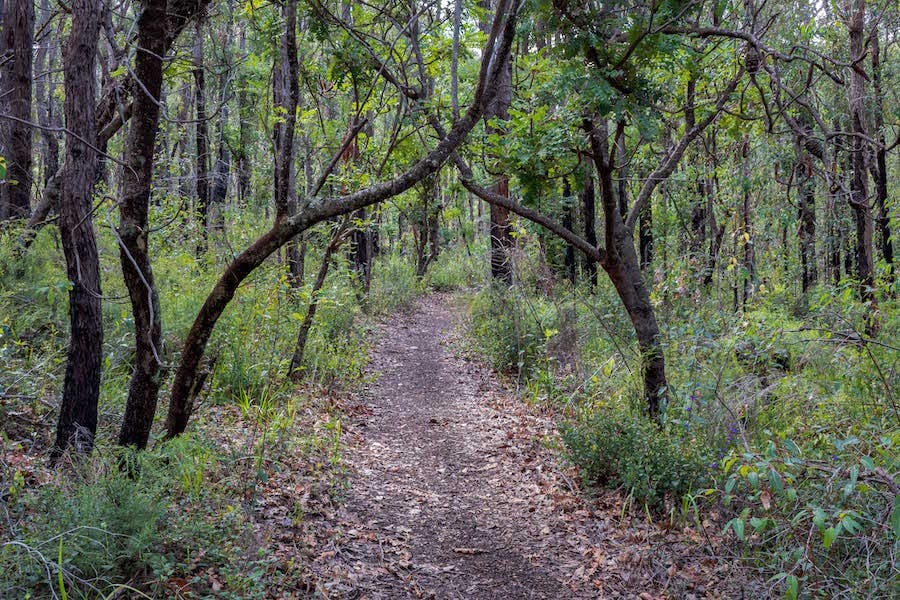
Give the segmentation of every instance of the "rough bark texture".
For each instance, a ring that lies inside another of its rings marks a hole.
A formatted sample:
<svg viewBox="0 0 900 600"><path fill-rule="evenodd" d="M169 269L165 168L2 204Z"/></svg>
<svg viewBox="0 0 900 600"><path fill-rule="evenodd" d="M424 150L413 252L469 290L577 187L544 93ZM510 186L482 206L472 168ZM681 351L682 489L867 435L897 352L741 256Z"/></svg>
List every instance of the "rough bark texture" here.
<svg viewBox="0 0 900 600"><path fill-rule="evenodd" d="M59 167L59 141L56 133L49 129L54 128L60 128L62 124L54 102L55 92L55 87L52 75L57 66L57 59L58 53L49 33L46 33L35 54L35 73L44 74L36 78L34 82L35 104L38 121L42 128L41 133L43 144L42 152L43 162L43 185L47 186L53 176L57 174ZM41 28L48 23L51 16L50 0L41 0L41 13L45 16Z"/></svg>
<svg viewBox="0 0 900 600"><path fill-rule="evenodd" d="M868 196L868 180L867 157L869 149L865 139L868 133L865 100L867 76L860 65L851 70L849 97L851 123L851 130L855 134L850 141L852 174L850 182L850 204L854 214L857 235L855 252L857 261L856 268L861 298L869 303L873 313L878 308L875 294L873 249L873 226ZM853 5L848 24L850 52L854 64L861 62L865 52L864 32L866 5L865 0L853 0ZM875 322L870 320L870 330Z"/></svg>
<svg viewBox="0 0 900 600"><path fill-rule="evenodd" d="M231 262L210 293L200 310L188 334L173 384L166 425L168 438L177 436L185 430L190 416L194 397L199 391L198 372L208 340L217 321L244 279L268 257L291 239L315 224L375 204L405 191L429 175L437 172L440 167L458 148L484 113L486 105L496 94L500 71L506 67L515 29L517 1L513 0L508 4L502 0L484 50L478 81L470 108L433 150L404 173L389 181L341 197L319 200L289 219L274 222L274 226Z"/></svg>
<svg viewBox="0 0 900 600"><path fill-rule="evenodd" d="M97 163L97 153L80 139L91 140L96 131L95 116L95 84L94 67L99 35L100 0L73 0L70 4L72 17L70 34L64 51L65 111L67 127L71 134L67 140L59 212L59 226L69 279L72 285L69 295L70 339L61 407L54 450L55 459L70 446L78 453L89 453L92 448L97 425L98 404L102 351L102 337L100 272L98 253L91 215L93 186Z"/></svg>
<svg viewBox="0 0 900 600"><path fill-rule="evenodd" d="M195 132L196 144L195 169L196 201L195 210L199 217L203 234L203 241L200 248L205 249L205 243L208 233L206 228L209 205L209 128L206 110L206 92L202 21L198 20L196 24L193 52L193 74L195 85Z"/></svg>
<svg viewBox="0 0 900 600"><path fill-rule="evenodd" d="M594 178L592 164L587 160L584 165L584 184L582 192L582 215L584 223L585 235L585 240L593 247L597 247L596 220L596 207ZM589 277L591 287L595 288L597 284L597 265L595 261L588 259L585 264Z"/></svg>
<svg viewBox="0 0 900 600"><path fill-rule="evenodd" d="M144 448L148 440L158 400L162 347L159 299L148 253L148 215L159 114L159 101L162 87L165 17L167 0L145 0L137 23L138 33L134 75L141 83L134 97L132 123L127 136L125 161L130 168L124 169L123 201L120 205L120 260L124 279L131 302L135 331L135 362L123 421L118 440L120 444Z"/></svg>
<svg viewBox="0 0 900 600"><path fill-rule="evenodd" d="M594 161L599 177L603 212L604 216L606 253L601 265L608 275L630 318L636 335L642 362L641 368L647 412L650 417L659 419L662 400L666 399L668 386L665 371L665 362L658 323L650 299L649 291L644 283L633 239L632 228L627 228L618 210L618 204L613 186L613 166L608 145L609 137L605 121L601 121L600 125L595 127L592 123L586 123Z"/></svg>
<svg viewBox="0 0 900 600"><path fill-rule="evenodd" d="M815 244L816 223L815 212L815 186L812 171L811 156L801 150L802 146L798 142L798 151L800 155L800 161L798 166L800 183L799 208L799 236L801 271L801 286L804 293L815 284L818 278L818 274Z"/></svg>
<svg viewBox="0 0 900 600"><path fill-rule="evenodd" d="M888 277L892 279L894 275L894 253L891 235L890 213L887 202L888 196L885 129L884 110L884 92L882 88L882 78L879 34L879 30L876 26L872 32L871 40L872 72L873 91L874 97L873 116L875 132L874 136L878 144L875 150L875 160L872 170L875 183L875 201L880 245L883 257L888 267Z"/></svg>
<svg viewBox="0 0 900 600"><path fill-rule="evenodd" d="M0 185L0 221L11 219L27 219L30 215L30 199L32 183L32 126L22 121L31 122L32 82L32 58L34 27L34 4L32 0L3 0L2 13L2 31L0 35L0 112L18 120L0 119L0 155L6 159L6 178Z"/></svg>
<svg viewBox="0 0 900 600"><path fill-rule="evenodd" d="M492 279L508 283L512 282L512 271L510 261L510 251L513 246L513 240L511 234L510 215L508 209L495 204L490 204L490 224L489 229L491 253L490 259ZM508 61L501 73L501 77L498 83L497 93L487 108L484 117L487 124L494 118L505 121L509 119L508 111L512 101L512 62ZM493 191L500 195L509 197L509 180L505 174L500 174L493 185ZM488 125L487 129L490 134L496 130Z"/></svg>

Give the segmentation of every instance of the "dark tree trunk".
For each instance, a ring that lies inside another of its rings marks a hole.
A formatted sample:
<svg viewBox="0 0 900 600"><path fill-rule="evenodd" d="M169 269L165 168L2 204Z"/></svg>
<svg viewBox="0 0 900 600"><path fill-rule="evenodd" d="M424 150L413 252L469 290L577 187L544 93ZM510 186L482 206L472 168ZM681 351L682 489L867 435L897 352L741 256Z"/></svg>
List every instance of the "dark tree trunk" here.
<svg viewBox="0 0 900 600"><path fill-rule="evenodd" d="M639 224L639 239L640 261L641 269L645 271L650 269L652 265L654 244L653 236L652 203L648 202L645 207L641 210Z"/></svg>
<svg viewBox="0 0 900 600"><path fill-rule="evenodd" d="M224 136L229 113L227 101L227 92L223 92L220 114L217 156L213 170L213 178L210 192L210 202L209 221L207 225L209 231L215 235L217 239L223 239L225 235L225 213L232 159L230 150ZM228 82L223 82L225 86Z"/></svg>
<svg viewBox="0 0 900 600"><path fill-rule="evenodd" d="M852 173L850 185L850 203L856 223L856 245L857 273L860 296L870 307L870 316L868 328L870 334L877 330L877 301L875 291L873 249L873 224L869 206L867 156L869 149L865 139L868 133L865 100L867 76L860 65L851 69L849 94L851 129L855 134L850 141ZM860 64L865 52L865 19L866 5L865 0L853 0L853 7L849 18L848 27L850 42L850 56L854 65Z"/></svg>
<svg viewBox="0 0 900 600"><path fill-rule="evenodd" d="M593 170L592 165L590 161L585 161L584 166L584 183L582 191L582 217L584 222L585 240L594 247L597 247L595 189ZM593 290L597 285L597 266L595 261L591 260L587 260L585 265L589 276L590 285Z"/></svg>
<svg viewBox="0 0 900 600"><path fill-rule="evenodd" d="M32 183L32 126L28 124L31 120L32 86L32 61L34 26L34 0L2 0L2 30L0 34L0 112L19 120L0 119L0 155L6 159L6 175L0 186L0 222L10 219L28 219L31 213L30 202Z"/></svg>
<svg viewBox="0 0 900 600"><path fill-rule="evenodd" d="M571 231L573 230L574 214L574 205L571 188L568 177L563 179L564 214L563 212L563 227ZM568 278L573 285L576 281L576 274L575 251L574 247L570 244L566 244L564 262Z"/></svg>
<svg viewBox="0 0 900 600"><path fill-rule="evenodd" d="M59 207L59 225L68 277L72 284L69 294L70 337L60 414L53 453L54 460L70 447L77 452L86 454L92 451L97 424L103 338L99 258L92 217L92 195L97 163L96 151L80 140L91 140L95 134L95 80L94 67L98 41L101 9L99 0L72 0L69 4L72 16L71 27L64 54L65 113L67 128L72 134L67 141Z"/></svg>
<svg viewBox="0 0 900 600"><path fill-rule="evenodd" d="M613 186L613 166L610 161L609 136L605 121L601 121L600 126L596 127L590 122L586 123L589 135L595 166L598 172L605 227L604 235L606 251L602 266L610 278L628 314L634 328L642 361L641 368L647 412L652 419L660 419L662 404L669 392L665 371L665 361L659 327L651 301L649 291L643 280L632 234L618 212L618 205Z"/></svg>
<svg viewBox="0 0 900 600"><path fill-rule="evenodd" d="M616 170L617 184L617 196L620 216L623 220L627 217L628 211L627 184L627 165L626 142L624 133L618 136L616 154L618 166Z"/></svg>
<svg viewBox="0 0 900 600"><path fill-rule="evenodd" d="M508 209L492 204L490 208L490 225L489 229L491 253L491 273L494 280L511 283L512 279L512 272L510 260L510 252L513 246L513 240L511 235L510 214ZM508 111L512 100L512 63L510 60L502 71L497 94L487 108L484 116L487 124L494 118L505 121L509 119ZM493 187L493 192L508 197L509 193L509 181L507 175L499 175ZM487 126L488 131L493 132L494 128Z"/></svg>
<svg viewBox="0 0 900 600"><path fill-rule="evenodd" d="M165 23L167 0L145 0L137 24L138 49L135 60L134 75L142 84L137 89L133 103L132 123L127 136L125 160L129 167L123 170L124 190L120 211L119 237L121 241L120 260L125 283L130 296L135 330L135 362L123 421L118 438L119 444L142 449L146 447L155 414L159 393L162 343L159 297L155 284L148 248L148 216L162 85Z"/></svg>
<svg viewBox="0 0 900 600"><path fill-rule="evenodd" d="M888 194L886 157L887 153L885 134L884 107L884 93L882 87L882 73L880 59L879 29L875 27L872 32L871 40L872 74L874 101L873 113L874 119L875 135L878 145L875 150L875 162L872 170L875 183L875 201L881 251L888 270L887 276L890 281L894 279L894 253L891 235L890 212L887 204Z"/></svg>
<svg viewBox="0 0 900 600"><path fill-rule="evenodd" d="M239 69L239 82L236 96L237 100L239 137L236 160L237 164L238 202L240 206L244 206L250 194L252 163L250 156L250 128L248 123L252 114L247 92L248 83L243 69ZM241 56L246 50L246 32L241 28L239 45Z"/></svg>
<svg viewBox="0 0 900 600"><path fill-rule="evenodd" d="M802 151L802 147L798 144L798 151L800 158L798 169L800 177L799 218L799 234L801 271L801 282L802 292L806 293L816 282L818 278L815 244L816 225L815 210L815 185L812 170L811 156Z"/></svg>
<svg viewBox="0 0 900 600"><path fill-rule="evenodd" d="M749 162L749 142L746 136L742 144L741 156L742 162L742 207L741 211L743 243L743 286L742 307L746 308L748 300L752 296L756 278L754 243L751 214L751 200L750 187L751 174Z"/></svg>
<svg viewBox="0 0 900 600"><path fill-rule="evenodd" d="M193 75L195 83L195 104L196 122L195 129L196 145L195 168L196 204L195 209L200 221L203 239L200 245L200 250L205 250L208 236L207 226L209 203L209 128L206 107L206 97L205 74L202 20L198 20L196 24L193 52Z"/></svg>

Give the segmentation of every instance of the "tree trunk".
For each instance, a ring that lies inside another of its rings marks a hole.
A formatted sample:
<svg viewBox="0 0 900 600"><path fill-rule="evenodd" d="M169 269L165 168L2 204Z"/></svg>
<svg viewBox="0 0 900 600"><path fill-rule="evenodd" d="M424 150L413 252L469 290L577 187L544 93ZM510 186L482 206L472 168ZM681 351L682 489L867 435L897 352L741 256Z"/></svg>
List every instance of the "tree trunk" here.
<svg viewBox="0 0 900 600"><path fill-rule="evenodd" d="M31 119L32 87L32 60L34 25L34 0L2 0L2 30L0 34L0 114L4 114L19 120L0 119L0 155L6 159L6 175L0 179L0 222L10 219L28 219L31 213L30 202L32 183L32 138L33 128L29 123Z"/></svg>
<svg viewBox="0 0 900 600"><path fill-rule="evenodd" d="M613 166L610 161L609 136L605 121L601 121L599 128L587 123L594 162L599 177L605 229L604 233L606 253L602 264L627 312L634 328L642 361L641 368L647 414L654 419L660 419L662 403L667 397L668 387L665 371L665 360L662 348L660 331L648 290L643 280L632 234L628 229L618 211L618 205L613 186Z"/></svg>
<svg viewBox="0 0 900 600"><path fill-rule="evenodd" d="M873 226L868 196L868 181L867 156L869 149L865 139L868 133L867 129L865 98L867 76L860 65L864 55L865 19L866 5L865 0L853 0L853 5L848 24L851 60L855 67L851 69L849 103L851 122L851 130L855 134L850 141L852 174L850 184L850 204L854 214L857 235L855 252L857 261L857 273L860 296L870 306L869 333L873 333L877 328L877 301L875 293L873 247Z"/></svg>
<svg viewBox="0 0 900 600"><path fill-rule="evenodd" d="M815 214L815 185L812 170L812 161L810 155L804 152L798 143L798 151L800 158L798 169L800 177L799 220L799 232L802 292L806 293L816 282L818 277L815 244L816 225Z"/></svg>
<svg viewBox="0 0 900 600"><path fill-rule="evenodd" d="M101 13L99 0L72 0L69 4L72 16L71 27L64 55L65 113L67 128L71 134L67 140L59 210L59 229L66 261L67 274L72 286L69 292L70 339L60 412L53 455L56 460L68 447L85 454L92 451L97 424L103 338L99 258L92 218L92 195L97 163L97 153L82 140L92 140L96 132L95 115L95 78L94 69Z"/></svg>
<svg viewBox="0 0 900 600"><path fill-rule="evenodd" d="M159 297L155 284L148 249L148 218L163 72L164 30L167 0L145 0L137 24L138 50L135 57L134 75L142 85L138 86L133 103L132 122L126 142L125 162L130 167L123 170L124 186L123 200L120 206L120 260L124 279L131 302L135 331L135 362L123 421L118 438L119 444L143 449L147 443L155 414L159 393L162 343Z"/></svg>
<svg viewBox="0 0 900 600"><path fill-rule="evenodd" d="M45 74L35 79L34 85L36 110L38 121L42 128L41 135L43 142L43 185L46 186L59 169L59 143L56 133L49 129L63 126L54 105L55 91L56 87L51 74L56 70L57 52L48 32L40 44L35 55L35 72ZM42 28L48 24L51 16L50 0L41 0L41 12L45 17L41 24Z"/></svg>
<svg viewBox="0 0 900 600"><path fill-rule="evenodd" d="M571 231L574 229L574 203L571 196L572 192L568 177L563 179L563 205L564 209L563 218L563 227ZM573 285L576 283L576 274L575 251L574 247L570 244L566 244L564 260L564 264L568 278Z"/></svg>
<svg viewBox="0 0 900 600"><path fill-rule="evenodd" d="M492 279L506 283L512 283L512 273L510 261L510 252L514 244L511 234L510 215L509 210L491 203L490 208L490 224L489 229L491 253L490 261ZM496 95L486 108L484 116L489 134L495 131L488 123L495 118L505 121L509 119L508 111L512 101L512 60L504 65L499 82L498 90ZM506 175L500 174L494 184L493 191L498 194L508 197L509 191L509 181Z"/></svg>
<svg viewBox="0 0 900 600"><path fill-rule="evenodd" d="M198 19L196 25L193 52L193 75L195 83L195 101L196 123L195 127L196 145L195 168L196 204L195 210L199 218L203 237L200 246L200 251L205 251L208 237L207 225L209 204L209 129L206 108L206 94L202 20Z"/></svg>
<svg viewBox="0 0 900 600"><path fill-rule="evenodd" d="M584 222L585 240L594 247L597 247L596 218L595 193L594 176L591 162L587 160L584 163L584 182L582 190L582 217ZM595 261L591 260L586 260L586 268L588 272L591 289L597 288L597 266Z"/></svg>
<svg viewBox="0 0 900 600"><path fill-rule="evenodd" d="M894 258L891 234L890 214L887 203L888 195L886 157L887 153L885 133L884 108L884 93L882 87L882 74L880 60L879 28L874 26L871 37L872 75L874 99L873 115L874 119L875 135L878 145L875 150L875 162L872 169L875 182L875 201L880 243L882 255L887 265L887 278L892 282L894 277Z"/></svg>

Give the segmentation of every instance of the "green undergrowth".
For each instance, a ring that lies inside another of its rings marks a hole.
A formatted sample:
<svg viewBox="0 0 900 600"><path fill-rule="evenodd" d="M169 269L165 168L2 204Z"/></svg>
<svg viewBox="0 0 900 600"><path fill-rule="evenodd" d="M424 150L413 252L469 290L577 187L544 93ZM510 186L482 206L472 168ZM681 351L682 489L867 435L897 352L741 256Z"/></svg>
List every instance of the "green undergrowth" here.
<svg viewBox="0 0 900 600"><path fill-rule="evenodd" d="M302 527L308 513L343 494L341 397L364 382L372 318L403 307L429 287L418 281L410 259L394 252L376 258L369 295L365 295L344 251L335 254L305 352L304 381L299 389L287 376L288 364L311 297L311 288L330 230L308 232L304 283L291 286L283 259L275 256L248 277L219 321L207 348L211 371L185 436L163 444L161 422L154 427L149 450L138 454L124 452L113 444L124 408L133 357L133 320L119 270L117 242L102 218L98 224L103 295L104 354L97 447L90 460L68 463L54 470L47 463L65 368L68 284L56 229L44 228L28 252L19 254L17 232L5 232L0 242L0 411L0 597L9 598L198 597L264 597L271 589L306 589L310 575L303 569L302 543L292 556L272 555L268 536L271 528ZM161 356L166 365L157 418L163 419L171 377L181 344L206 296L223 269L228 247L244 247L261 231L260 220L236 210L229 218L229 244L213 238L203 252L187 241L200 237L193 224L177 222L151 239L165 340ZM317 490L303 495L273 509L269 495L276 489ZM151 220L165 224L177 217L159 212Z"/></svg>
<svg viewBox="0 0 900 600"><path fill-rule="evenodd" d="M735 311L729 302L685 297L658 280L652 295L662 324L669 388L661 426L648 422L644 412L639 361L629 322L607 281L594 290L555 281L550 294L538 268L521 269L515 287L489 286L472 297L469 327L477 349L494 368L512 375L525 399L553 408L559 416L565 457L581 471L586 491L599 486L622 490L637 508L695 525L715 514L718 519L713 532L786 598L887 597L898 591L896 557L900 547L900 504L896 476L900 468L900 409L897 402L900 325L897 301L888 297L881 302L881 331L875 340L862 344L867 316L847 286L818 288L800 302L780 287L769 284L745 310Z"/></svg>

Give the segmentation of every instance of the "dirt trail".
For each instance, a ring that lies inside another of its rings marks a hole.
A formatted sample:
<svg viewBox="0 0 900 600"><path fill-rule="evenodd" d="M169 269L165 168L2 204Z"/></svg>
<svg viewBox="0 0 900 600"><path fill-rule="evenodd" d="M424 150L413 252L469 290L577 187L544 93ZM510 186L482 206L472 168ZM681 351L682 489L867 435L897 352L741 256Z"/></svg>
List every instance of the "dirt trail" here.
<svg viewBox="0 0 900 600"><path fill-rule="evenodd" d="M492 599L638 597L705 597L711 590L697 580L699 574L716 572L715 564L680 577L678 563L665 558L659 550L679 543L647 523L624 523L615 504L586 506L544 440L556 439L552 421L527 408L497 384L495 376L482 366L459 358L455 339L461 313L449 296L434 295L421 300L409 312L396 315L380 329L370 368L375 379L345 417L349 446L346 459L351 472L347 497L333 520L331 549L321 554L315 569L330 597L371 599L436 598ZM716 597L736 597L726 593L712 593Z"/></svg>

